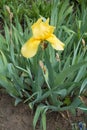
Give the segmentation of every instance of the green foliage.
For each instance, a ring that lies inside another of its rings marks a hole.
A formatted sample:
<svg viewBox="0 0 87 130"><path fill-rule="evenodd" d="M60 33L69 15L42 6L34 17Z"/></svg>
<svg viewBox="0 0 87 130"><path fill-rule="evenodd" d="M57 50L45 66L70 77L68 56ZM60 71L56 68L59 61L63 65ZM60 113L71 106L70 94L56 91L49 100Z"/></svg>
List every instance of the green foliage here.
<svg viewBox="0 0 87 130"><path fill-rule="evenodd" d="M26 24L26 16L30 18L32 20L39 18L40 15L47 17L50 16L51 7L51 3L50 1L42 0L44 1L40 0L31 0L33 1L29 0L20 0L16 1L18 0L12 1L14 0L7 0L9 1L5 0L1 0L0 3L0 11L2 19L6 19L4 20L9 24L8 18L9 16L10 11L11 11L12 12L14 21L17 22L16 20L18 19L22 24L22 26L25 26ZM10 9L10 10L9 12L9 8L8 10L7 5Z"/></svg>
<svg viewBox="0 0 87 130"><path fill-rule="evenodd" d="M87 23L86 25L87 17L87 9L85 6L83 9L84 1L80 6L82 7L74 11L74 6L69 4L69 0L64 1L60 0L54 0L50 2L44 1L39 0L33 1L16 1L12 2L11 0L6 1L2 0L0 5L1 15L0 17L5 21L3 26L4 30L2 34L0 34L0 83L1 87L5 88L10 95L15 98L15 105L22 101L27 102L30 108L36 110L33 122L33 126L35 130L35 128L39 118L41 118L41 129L46 130L46 113L48 110L55 111L60 111L69 110L73 112L76 108L82 109L83 111L87 110L86 106L82 102L79 97L86 90L87 82L87 71L86 73L87 67L87 47L86 43L87 39ZM32 33L30 28L32 24L40 15L47 17L50 17L50 24L56 26L55 33L65 44L65 50L62 52L56 51L51 48L50 43L48 46L43 52L40 46L37 55L30 59L25 59L21 54L21 48L25 41L31 37ZM13 14L13 19L11 19L9 14L6 10L5 5L10 6L10 14L14 13ZM5 12L2 11L4 8ZM10 21L10 25L8 24ZM27 2L27 4L24 3ZM32 10L31 8L32 5Z"/></svg>

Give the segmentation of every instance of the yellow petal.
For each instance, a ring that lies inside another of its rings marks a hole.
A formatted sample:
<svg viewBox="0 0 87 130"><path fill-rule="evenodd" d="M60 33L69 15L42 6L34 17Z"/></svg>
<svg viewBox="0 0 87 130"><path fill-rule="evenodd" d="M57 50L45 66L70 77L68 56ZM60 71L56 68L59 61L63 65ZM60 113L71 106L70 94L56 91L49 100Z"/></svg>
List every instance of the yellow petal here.
<svg viewBox="0 0 87 130"><path fill-rule="evenodd" d="M49 24L49 18L44 22L47 24Z"/></svg>
<svg viewBox="0 0 87 130"><path fill-rule="evenodd" d="M48 24L49 20L48 18L44 23L40 18L36 23L33 24L31 28L32 28L33 36L35 38L40 40L44 40L50 36L54 31L54 28L56 27L52 26L51 26Z"/></svg>
<svg viewBox="0 0 87 130"><path fill-rule="evenodd" d="M31 58L32 57L37 53L38 47L40 43L40 40L34 39L33 37L29 39L23 46L21 50L22 55L27 58Z"/></svg>
<svg viewBox="0 0 87 130"><path fill-rule="evenodd" d="M40 26L38 25L42 22L42 18L40 18L30 27L32 28L36 28L34 27Z"/></svg>
<svg viewBox="0 0 87 130"><path fill-rule="evenodd" d="M49 38L45 39L50 42L53 48L57 50L64 50L64 45L55 35L51 34Z"/></svg>

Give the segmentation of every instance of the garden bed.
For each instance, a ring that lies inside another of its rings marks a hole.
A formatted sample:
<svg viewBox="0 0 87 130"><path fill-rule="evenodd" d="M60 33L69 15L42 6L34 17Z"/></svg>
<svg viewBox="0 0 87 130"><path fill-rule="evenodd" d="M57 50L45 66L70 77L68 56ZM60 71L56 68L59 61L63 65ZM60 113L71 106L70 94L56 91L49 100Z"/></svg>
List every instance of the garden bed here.
<svg viewBox="0 0 87 130"><path fill-rule="evenodd" d="M0 130L33 130L32 126L33 116L34 116L33 112L29 109L28 105L21 103L14 107L14 99L9 96L10 95L4 94L0 92ZM76 116L71 115L70 113L68 118L66 112L64 114L64 112L60 114L61 113L53 112L53 113L51 112L47 112L50 114L47 114L47 130L70 130L72 129L71 124L73 123L77 123L81 121L86 121L86 115L84 115L84 113L80 111L78 111ZM37 125L36 130L40 130L39 127L39 125Z"/></svg>

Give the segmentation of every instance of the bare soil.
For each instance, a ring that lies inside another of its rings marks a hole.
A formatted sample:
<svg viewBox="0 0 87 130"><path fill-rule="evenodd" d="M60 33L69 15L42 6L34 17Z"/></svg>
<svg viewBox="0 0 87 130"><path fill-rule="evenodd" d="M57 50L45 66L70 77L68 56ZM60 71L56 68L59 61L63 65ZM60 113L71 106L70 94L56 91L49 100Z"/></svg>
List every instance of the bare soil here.
<svg viewBox="0 0 87 130"><path fill-rule="evenodd" d="M8 95L4 93L3 95L0 91L0 130L33 130L32 123L34 114L32 114L32 112L29 108L27 104L25 104L21 103L16 106L14 106L14 99ZM47 130L72 130L71 124L74 122L74 123L82 121L84 121L85 117L86 117L83 112L79 111L78 112L77 116L73 116L70 114L66 112L62 113L53 112L53 113L51 112L47 114ZM39 126L38 124L36 130L40 130ZM67 117L68 114L68 119Z"/></svg>

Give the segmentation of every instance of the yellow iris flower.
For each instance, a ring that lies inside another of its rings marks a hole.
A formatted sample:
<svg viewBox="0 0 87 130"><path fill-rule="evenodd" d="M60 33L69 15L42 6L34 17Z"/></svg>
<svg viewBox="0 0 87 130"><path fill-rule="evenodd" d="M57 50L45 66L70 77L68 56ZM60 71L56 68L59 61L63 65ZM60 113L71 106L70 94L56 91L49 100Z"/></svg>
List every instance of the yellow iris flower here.
<svg viewBox="0 0 87 130"><path fill-rule="evenodd" d="M49 19L47 19L44 23L40 17L38 20L38 21L31 26L32 31L33 35L23 46L21 50L22 55L27 58L31 58L32 57L37 53L38 47L44 40L48 41L52 46L54 49L58 50L62 50L64 49L64 45L53 33L55 28L54 26L50 26L49 23Z"/></svg>

